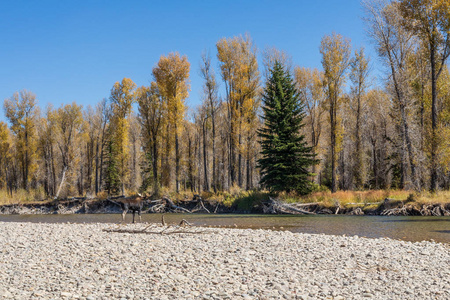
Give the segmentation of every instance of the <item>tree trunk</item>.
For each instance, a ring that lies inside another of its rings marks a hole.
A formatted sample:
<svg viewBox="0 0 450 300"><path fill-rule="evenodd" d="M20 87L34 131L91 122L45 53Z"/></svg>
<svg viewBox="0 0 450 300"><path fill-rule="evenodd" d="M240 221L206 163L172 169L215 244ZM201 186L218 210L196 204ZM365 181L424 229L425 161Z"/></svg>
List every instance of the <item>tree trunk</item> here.
<svg viewBox="0 0 450 300"><path fill-rule="evenodd" d="M331 190L334 194L337 190L336 167L336 126L336 116L335 99L330 99L330 118L331 132L330 136L331 138L331 161L332 175Z"/></svg>
<svg viewBox="0 0 450 300"><path fill-rule="evenodd" d="M95 167L95 194L97 195L99 191L98 168L99 170L99 144L97 139L96 150Z"/></svg>
<svg viewBox="0 0 450 300"><path fill-rule="evenodd" d="M28 139L28 128L26 128L25 131L25 149L24 174L24 179L23 185L25 190L28 191L28 185L29 161L28 144L29 144Z"/></svg>
<svg viewBox="0 0 450 300"><path fill-rule="evenodd" d="M402 115L404 130L404 135L407 149L409 158L409 162L411 170L411 178L412 184L414 189L418 189L415 161L415 156L413 152L411 139L410 136L409 132L409 128L407 120L405 108L402 105Z"/></svg>
<svg viewBox="0 0 450 300"><path fill-rule="evenodd" d="M250 166L250 141L248 141L247 153L246 164L246 189L247 191L251 189L251 183Z"/></svg>
<svg viewBox="0 0 450 300"><path fill-rule="evenodd" d="M205 118L202 123L203 142L203 156L204 174L204 179L205 177L204 185L204 189L205 191L209 191L210 190L210 186L209 182L207 166L207 156L206 137L206 127L205 129L206 118Z"/></svg>
<svg viewBox="0 0 450 300"><path fill-rule="evenodd" d="M100 164L99 166L100 170L98 186L99 186L99 190L103 189L102 188L103 178L103 168L104 150L104 145L103 136L102 138L101 144L100 159Z"/></svg>
<svg viewBox="0 0 450 300"><path fill-rule="evenodd" d="M431 73L432 95L432 106L431 111L432 127L431 164L431 175L430 190L434 192L437 190L437 102L437 87L436 80L437 82L436 69L436 62L435 57L436 51L433 45L430 45L431 67Z"/></svg>
<svg viewBox="0 0 450 300"><path fill-rule="evenodd" d="M361 104L361 98L360 94L358 94L357 99L357 108L355 132L356 148L356 166L354 169L356 182L355 183L356 189L361 189L363 184L362 179L362 163L361 142L360 126Z"/></svg>
<svg viewBox="0 0 450 300"><path fill-rule="evenodd" d="M159 156L157 143L156 138L154 138L153 143L153 155L152 160L153 176L154 192L157 196L159 193L158 172L158 162Z"/></svg>
<svg viewBox="0 0 450 300"><path fill-rule="evenodd" d="M177 128L178 128L177 124L175 124L175 150L176 168L175 172L176 182L176 193L178 194L180 191L179 175L180 171L180 156L179 141L178 132Z"/></svg>
<svg viewBox="0 0 450 300"><path fill-rule="evenodd" d="M239 124L238 144L238 184L241 189L243 186L243 178L242 164L242 152L241 154L242 136L241 132L242 130L242 121L240 121Z"/></svg>
<svg viewBox="0 0 450 300"><path fill-rule="evenodd" d="M56 199L58 198L62 187L65 180L65 176L67 168L68 167L64 167L62 174L62 176L60 184L57 192L55 196L55 200Z"/></svg>
<svg viewBox="0 0 450 300"><path fill-rule="evenodd" d="M56 191L56 170L54 160L53 145L51 145L50 148L51 161L52 175L52 195L53 193L53 196Z"/></svg>
<svg viewBox="0 0 450 300"><path fill-rule="evenodd" d="M191 193L192 192L194 192L194 185L193 166L193 159L194 159L192 151L192 139L191 139L188 134L188 156L189 160L188 165L188 173L190 184Z"/></svg>

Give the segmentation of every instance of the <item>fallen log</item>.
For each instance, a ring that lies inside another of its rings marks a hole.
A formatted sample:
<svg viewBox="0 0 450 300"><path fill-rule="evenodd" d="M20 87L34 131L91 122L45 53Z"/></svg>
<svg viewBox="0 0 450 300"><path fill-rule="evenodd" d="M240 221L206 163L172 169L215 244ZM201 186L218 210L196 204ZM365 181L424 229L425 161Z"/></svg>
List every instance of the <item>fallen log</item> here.
<svg viewBox="0 0 450 300"><path fill-rule="evenodd" d="M191 212L195 212L203 210L207 212L207 213L211 213L210 210L209 210L206 208L202 199L199 195L196 200L196 194L193 201L198 201L198 202L195 208L191 210L193 211Z"/></svg>
<svg viewBox="0 0 450 300"><path fill-rule="evenodd" d="M278 213L287 214L303 214L314 215L315 213L295 207L292 205L287 204L280 201L272 198L273 197L269 197L269 202L266 203L267 207L263 210L266 212L269 212L274 214Z"/></svg>
<svg viewBox="0 0 450 300"><path fill-rule="evenodd" d="M316 206L320 204L319 202L314 202L312 203L296 203L292 205L296 207L301 207Z"/></svg>
<svg viewBox="0 0 450 300"><path fill-rule="evenodd" d="M354 203L346 203L346 205L364 206L371 205L381 204L384 202L382 201L380 202L370 202Z"/></svg>
<svg viewBox="0 0 450 300"><path fill-rule="evenodd" d="M175 211L177 211L178 210L183 212L192 213L192 212L185 208L175 205L173 201L169 198L167 197L163 197L162 200L165 201L166 205L166 207Z"/></svg>

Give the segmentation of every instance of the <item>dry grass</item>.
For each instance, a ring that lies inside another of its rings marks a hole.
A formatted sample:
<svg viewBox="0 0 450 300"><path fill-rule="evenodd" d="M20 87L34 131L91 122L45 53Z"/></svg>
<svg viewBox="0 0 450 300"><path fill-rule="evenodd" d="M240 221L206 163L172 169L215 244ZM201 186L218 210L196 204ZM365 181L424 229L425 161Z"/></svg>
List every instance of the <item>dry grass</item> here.
<svg viewBox="0 0 450 300"><path fill-rule="evenodd" d="M374 203L380 202L387 198L398 200L405 200L411 197L418 205L427 204L446 204L450 203L450 191L440 191L436 193L432 193L424 191L419 193L410 191L398 190L369 190L367 191L340 191L333 193L328 191L312 193L306 196L300 196L294 193L280 193L277 197L288 203L310 203L319 202L325 207L334 207L338 204L342 206L350 206L354 203L358 205L363 203L367 206L378 206ZM210 192L201 192L200 195L205 200L214 203L220 203L229 207L236 205L251 208L255 203L266 201L270 195L268 191L245 191L234 185L229 191L224 191L216 193ZM33 203L37 202L41 203L47 200L43 189L32 190L28 191L21 189L14 191L12 197L3 188L0 192L0 205ZM178 194L164 187L159 194L168 196L175 201L186 199L192 199L194 193L190 191L184 191ZM100 192L96 197L100 199L106 198L106 193Z"/></svg>
<svg viewBox="0 0 450 300"><path fill-rule="evenodd" d="M450 203L450 191L439 191L435 193L427 192L422 192L418 194L413 194L413 198L417 203L422 204L446 204Z"/></svg>
<svg viewBox="0 0 450 300"><path fill-rule="evenodd" d="M411 193L410 191L396 190L369 190L367 191L339 191L335 193L327 192L319 192L313 193L307 196L300 197L299 202L307 203L318 202L322 203L325 207L335 207L338 203L342 206L348 206L354 204L371 204L383 201L386 198L394 199L399 200L406 200Z"/></svg>
<svg viewBox="0 0 450 300"><path fill-rule="evenodd" d="M18 189L17 191L13 191L12 196L5 190L7 189L0 189L0 205L15 204L20 204L29 203L40 202L47 199L45 193L43 189L39 189L31 190L27 191L23 189Z"/></svg>

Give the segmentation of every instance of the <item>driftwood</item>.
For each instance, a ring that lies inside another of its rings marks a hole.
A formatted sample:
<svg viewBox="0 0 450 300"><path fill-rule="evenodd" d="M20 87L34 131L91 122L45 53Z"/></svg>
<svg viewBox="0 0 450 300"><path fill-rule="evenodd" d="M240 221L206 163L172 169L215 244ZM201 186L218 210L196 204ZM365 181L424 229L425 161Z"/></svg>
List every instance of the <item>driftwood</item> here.
<svg viewBox="0 0 450 300"><path fill-rule="evenodd" d="M54 199L58 199L60 192L65 180L65 175L67 170L67 166L65 166L63 170L63 172L60 184L57 192Z"/></svg>
<svg viewBox="0 0 450 300"><path fill-rule="evenodd" d="M349 215L364 215L364 211L359 207L356 208L349 213Z"/></svg>
<svg viewBox="0 0 450 300"><path fill-rule="evenodd" d="M316 206L320 204L319 202L314 202L312 203L298 203L292 204L293 206L298 207L303 207Z"/></svg>
<svg viewBox="0 0 450 300"><path fill-rule="evenodd" d="M152 227L158 227L154 224L151 224L142 229L137 230L114 228L116 229L103 229L103 231L108 232L122 233L145 234L157 234L161 235L176 234L194 234L213 233L208 230L199 230L190 223L185 219L182 219L178 225L173 226L167 225L164 219L164 215L162 215L162 224L164 228L158 231L148 231L146 230ZM187 226L192 228L192 230L180 230L180 228L184 228Z"/></svg>
<svg viewBox="0 0 450 300"><path fill-rule="evenodd" d="M162 197L164 198L160 199L148 201L150 204L154 204L150 207L149 211L156 213L175 212L193 213L189 210L185 208L175 205L175 204L171 199L167 197Z"/></svg>
<svg viewBox="0 0 450 300"><path fill-rule="evenodd" d="M401 206L403 207L398 207L394 208L386 209L381 213L381 215L386 216L392 216L390 215L399 216L408 216L409 214L408 210L406 206Z"/></svg>
<svg viewBox="0 0 450 300"><path fill-rule="evenodd" d="M287 204L280 201L271 197L269 197L269 201L265 203L263 209L264 213L281 214L307 214L312 215L316 213L308 211L307 210L301 209L292 205Z"/></svg>
<svg viewBox="0 0 450 300"><path fill-rule="evenodd" d="M155 231L137 230L117 229L105 229L102 231L109 232L122 233L143 234L156 234L160 235L179 234L200 234L211 233L211 231L204 230L198 231L179 230L174 230L176 229L180 227L178 226L174 226L176 227L167 227L164 229L160 231ZM175 229L173 230L169 230L171 229Z"/></svg>
<svg viewBox="0 0 450 300"><path fill-rule="evenodd" d="M194 195L194 200L197 200L198 202L195 208L191 210L193 211L191 212L195 212L203 210L207 212L207 213L211 213L205 206L203 201L201 197L197 195ZM216 208L217 210L217 207Z"/></svg>
<svg viewBox="0 0 450 300"><path fill-rule="evenodd" d="M383 201L379 202L370 202L354 203L346 203L346 205L364 206L370 205L374 205L383 203Z"/></svg>
<svg viewBox="0 0 450 300"><path fill-rule="evenodd" d="M190 213L192 212L187 209L176 205L175 205L173 201L169 198L167 197L163 197L162 200L166 202L165 203L166 207L174 211L180 210L178 211Z"/></svg>

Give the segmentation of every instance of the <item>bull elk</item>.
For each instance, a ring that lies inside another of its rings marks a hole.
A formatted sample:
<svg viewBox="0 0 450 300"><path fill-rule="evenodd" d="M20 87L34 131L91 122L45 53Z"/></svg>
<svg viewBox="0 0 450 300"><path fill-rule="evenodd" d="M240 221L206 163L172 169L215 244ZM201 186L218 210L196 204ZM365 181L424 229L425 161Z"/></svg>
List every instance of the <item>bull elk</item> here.
<svg viewBox="0 0 450 300"><path fill-rule="evenodd" d="M140 194L137 194L139 195L123 198L121 199L116 202L109 199L108 200L113 203L120 205L122 209L122 222L126 221L125 220L125 217L128 211L131 211L133 214L133 219L132 223L135 223L135 215L137 211L139 218L140 223L142 221L141 217L141 213L143 208L144 201L144 197Z"/></svg>

